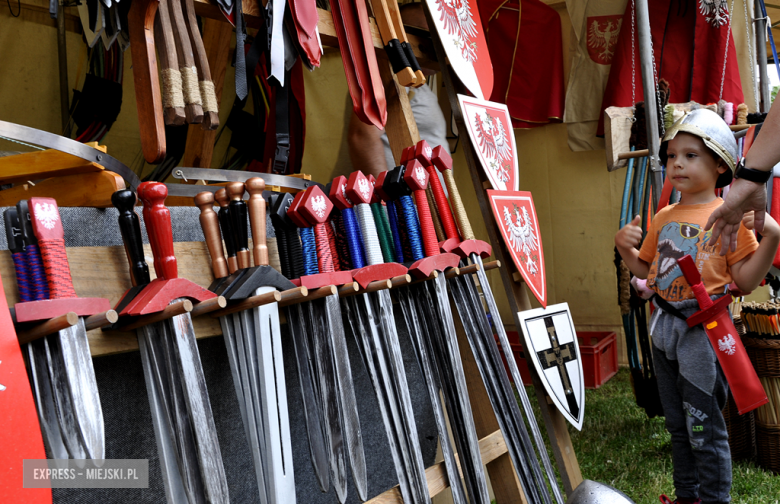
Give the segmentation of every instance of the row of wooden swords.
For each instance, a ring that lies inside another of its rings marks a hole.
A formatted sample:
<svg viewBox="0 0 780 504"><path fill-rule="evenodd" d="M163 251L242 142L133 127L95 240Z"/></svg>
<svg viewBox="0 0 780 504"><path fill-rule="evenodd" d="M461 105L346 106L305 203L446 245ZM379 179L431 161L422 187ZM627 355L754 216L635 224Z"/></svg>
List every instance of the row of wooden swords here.
<svg viewBox="0 0 780 504"><path fill-rule="evenodd" d="M227 298L228 306L211 314L219 318L262 503L296 502L278 309L283 308L293 342L303 403L312 465L323 492L333 486L340 503L346 500L348 466L359 498L368 499L366 466L343 320L354 337L375 392L404 502L426 503L430 498L394 316L394 297L415 351L432 406L454 502L490 503L450 302L454 302L528 503L563 503L548 455L524 388L518 387L519 405L504 368L498 344L506 357L515 383L522 383L485 272L483 258L490 255L490 246L475 239L452 175L452 161L446 148L422 142L405 150L401 165L373 180L358 172L333 180L326 192L317 184L295 195L275 192L266 203L262 178L232 183L215 193L206 191L195 197L216 280L207 290L177 276L169 212L164 205L168 187L148 181L137 188L158 278L152 281L144 257L135 194L127 189L113 195L134 284L115 308L120 316L117 327L133 328L133 317L167 310L195 300L200 305ZM229 502L228 489L190 313L180 315L136 329L168 502ZM101 458L105 452L102 416L84 325L74 331L56 334L28 345L33 387L46 445L55 458ZM267 211L276 234L281 272L269 266L266 232ZM51 240L25 241L22 254L34 255L39 245L49 274ZM33 206L31 221L42 215L59 224L55 201L49 200L48 207ZM440 216L442 237L438 237L431 217L432 210ZM69 276L66 258L57 276ZM286 299L305 296L302 302L285 304ZM449 201L440 181L438 171L444 175ZM64 257L61 224L57 241ZM477 286L481 287L489 315L484 309ZM27 278L24 267L16 269L18 278ZM451 445L447 417L454 441ZM248 224L253 240L250 250Z"/></svg>

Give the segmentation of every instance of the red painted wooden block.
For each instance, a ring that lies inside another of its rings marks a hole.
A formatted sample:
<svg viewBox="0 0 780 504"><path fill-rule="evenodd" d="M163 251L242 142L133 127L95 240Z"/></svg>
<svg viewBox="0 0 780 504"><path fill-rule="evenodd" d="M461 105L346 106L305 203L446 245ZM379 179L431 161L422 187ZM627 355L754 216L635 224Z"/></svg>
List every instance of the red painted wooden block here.
<svg viewBox="0 0 780 504"><path fill-rule="evenodd" d="M287 212L288 217L292 220L295 225L299 227L310 227L311 225L301 216L299 212L299 208L304 196L305 191L302 191L296 194Z"/></svg>
<svg viewBox="0 0 780 504"><path fill-rule="evenodd" d="M130 315L134 316L145 315L162 311L174 300L180 298L188 298L198 303L218 296L216 294L184 278L175 278L173 279L156 279L146 286L136 298L124 309L120 315Z"/></svg>
<svg viewBox="0 0 780 504"><path fill-rule="evenodd" d="M372 204L381 202L381 195L377 193L376 188L376 180L374 176L370 174L368 177L368 179L372 189L372 195L370 203Z"/></svg>
<svg viewBox="0 0 780 504"><path fill-rule="evenodd" d="M374 184L374 194L379 196L382 200L386 201L390 201L391 198L387 194L384 189L384 183L389 172L390 171L384 171L379 174Z"/></svg>
<svg viewBox="0 0 780 504"><path fill-rule="evenodd" d="M358 269L352 271L352 278L357 281L361 288L365 289L373 281L390 279L407 273L407 268L401 264L395 263L383 263L381 264L371 265Z"/></svg>
<svg viewBox="0 0 780 504"><path fill-rule="evenodd" d="M417 160L424 166L430 165L432 156L432 150L430 146L427 141L423 139L418 142L414 147L413 158Z"/></svg>
<svg viewBox="0 0 780 504"><path fill-rule="evenodd" d="M466 258L472 254L476 254L485 259L491 255L492 247L483 241L477 240L466 240L462 242L452 252L459 254L461 257Z"/></svg>
<svg viewBox="0 0 780 504"><path fill-rule="evenodd" d="M347 197L355 204L370 204L373 194L373 187L367 177L360 171L355 171L349 177L346 189Z"/></svg>
<svg viewBox="0 0 780 504"><path fill-rule="evenodd" d="M432 164L439 170L443 172L444 171L452 168L452 159L450 154L444 146L440 145L432 149L432 153L431 158Z"/></svg>
<svg viewBox="0 0 780 504"><path fill-rule="evenodd" d="M332 180L329 197L333 203L338 209L343 210L347 208L350 208L354 205L346 195L347 179L345 176L341 175Z"/></svg>
<svg viewBox="0 0 780 504"><path fill-rule="evenodd" d="M299 215L309 223L309 226L326 222L333 208L333 204L319 186L311 186L305 190L298 206L296 210Z"/></svg>
<svg viewBox="0 0 780 504"><path fill-rule="evenodd" d="M291 282L298 287L303 286L311 290L326 286L333 285L339 286L353 282L353 279L350 271L337 271L339 272L322 273L314 274L291 280Z"/></svg>
<svg viewBox="0 0 780 504"><path fill-rule="evenodd" d="M17 303L14 307L16 322L19 323L43 321L60 316L72 311L81 317L87 317L95 314L104 312L111 309L109 300L104 298L61 298L55 299L43 300Z"/></svg>
<svg viewBox="0 0 780 504"><path fill-rule="evenodd" d="M443 253L421 259L410 266L408 271L414 278L428 278L434 270L442 272L451 267L457 267L460 261L460 257L458 255L450 253Z"/></svg>
<svg viewBox="0 0 780 504"><path fill-rule="evenodd" d="M415 159L410 161L407 165L404 174L404 180L412 191L425 190L428 184L429 176L427 172L421 163Z"/></svg>

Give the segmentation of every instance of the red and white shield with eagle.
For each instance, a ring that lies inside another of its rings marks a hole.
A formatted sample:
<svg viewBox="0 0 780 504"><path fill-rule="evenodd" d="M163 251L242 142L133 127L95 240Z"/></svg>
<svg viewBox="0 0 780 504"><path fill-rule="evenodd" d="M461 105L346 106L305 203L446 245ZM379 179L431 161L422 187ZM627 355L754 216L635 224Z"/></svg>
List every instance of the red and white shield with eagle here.
<svg viewBox="0 0 780 504"><path fill-rule="evenodd" d="M506 105L479 99L458 95L461 111L467 127L468 133L477 153L478 158L494 190L519 190L518 159L511 119Z"/></svg>
<svg viewBox="0 0 780 504"><path fill-rule="evenodd" d="M450 64L458 77L472 94L479 98L490 97L493 89L493 69L478 10L476 4L476 0L425 0Z"/></svg>
<svg viewBox="0 0 780 504"><path fill-rule="evenodd" d="M531 193L526 191L509 191L487 190L488 196L495 219L501 231L502 236L516 266L530 289L544 308L547 304L546 278L542 243L538 221Z"/></svg>
<svg viewBox="0 0 780 504"><path fill-rule="evenodd" d="M587 47L590 58L596 63L604 65L611 65L612 60L620 31L622 22L622 14L615 15L595 16L588 17L587 22Z"/></svg>

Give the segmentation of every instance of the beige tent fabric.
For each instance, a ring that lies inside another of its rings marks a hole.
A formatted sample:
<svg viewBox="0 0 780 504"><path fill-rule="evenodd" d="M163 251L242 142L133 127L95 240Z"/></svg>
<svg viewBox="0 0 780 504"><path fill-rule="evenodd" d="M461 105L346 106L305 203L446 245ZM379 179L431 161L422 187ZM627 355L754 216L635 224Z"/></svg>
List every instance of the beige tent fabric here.
<svg viewBox="0 0 780 504"><path fill-rule="evenodd" d="M573 37L570 42L570 51L573 55L567 91L564 117L569 137L569 147L574 151L604 149L603 139L597 139L595 134L603 93L609 74L614 47L620 30L631 28L621 26L627 0L567 0L566 5L572 24ZM637 73L637 79L641 78L641 74Z"/></svg>

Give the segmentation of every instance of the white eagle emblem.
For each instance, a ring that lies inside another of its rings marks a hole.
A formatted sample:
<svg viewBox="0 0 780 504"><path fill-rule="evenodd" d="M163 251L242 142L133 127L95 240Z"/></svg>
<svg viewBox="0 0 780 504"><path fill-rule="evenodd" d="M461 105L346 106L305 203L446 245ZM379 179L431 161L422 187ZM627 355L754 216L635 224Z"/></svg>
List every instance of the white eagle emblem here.
<svg viewBox="0 0 780 504"><path fill-rule="evenodd" d="M508 135L502 121L486 112L484 121L479 113L475 113L475 126L480 149L487 160L490 168L494 175L500 182L505 183L510 180L510 173L512 169L513 159L511 140Z"/></svg>
<svg viewBox="0 0 780 504"><path fill-rule="evenodd" d="M50 230L54 228L56 223L59 219L58 211L55 206L47 203L35 203L35 217L45 228Z"/></svg>
<svg viewBox="0 0 780 504"><path fill-rule="evenodd" d="M700 0L699 4L699 8L706 20L712 27L717 28L728 24L730 15L729 14L726 0Z"/></svg>
<svg viewBox="0 0 780 504"><path fill-rule="evenodd" d="M603 30L598 20L593 19L588 29L588 36L587 43L590 48L600 51L597 63L610 64L614 53L614 48L617 42L622 22L622 19L612 20L607 20Z"/></svg>
<svg viewBox="0 0 780 504"><path fill-rule="evenodd" d="M522 209L522 217L518 205L514 205L514 223L511 214L506 205L503 209L504 219L504 223L508 232L510 243L510 247L521 255L521 260L525 262L525 267L529 274L535 275L538 271L537 260L538 262L538 244L534 228L527 210L524 206Z"/></svg>
<svg viewBox="0 0 780 504"><path fill-rule="evenodd" d="M729 334L718 340L718 346L720 351L724 352L728 355L734 355L736 352L736 342L734 338L731 334Z"/></svg>
<svg viewBox="0 0 780 504"><path fill-rule="evenodd" d="M461 52L463 58L470 63L474 62L477 58L477 45L476 41L478 30L475 22L470 10L468 0L437 0L438 9L441 13L440 19L443 23L444 27L449 35L454 35L453 43Z"/></svg>
<svg viewBox="0 0 780 504"><path fill-rule="evenodd" d="M325 198L321 195L317 195L312 200L312 209L320 220L321 219L324 218L327 206Z"/></svg>
<svg viewBox="0 0 780 504"><path fill-rule="evenodd" d="M346 191L347 183L343 183L341 189L342 195L343 197L351 207L353 204L346 194Z"/></svg>
<svg viewBox="0 0 780 504"><path fill-rule="evenodd" d="M421 186L425 186L426 184L426 173L422 166L418 165L415 169L415 173L414 175L418 181Z"/></svg>
<svg viewBox="0 0 780 504"><path fill-rule="evenodd" d="M368 179L362 178L358 180L358 189L364 199L368 199L370 191Z"/></svg>

